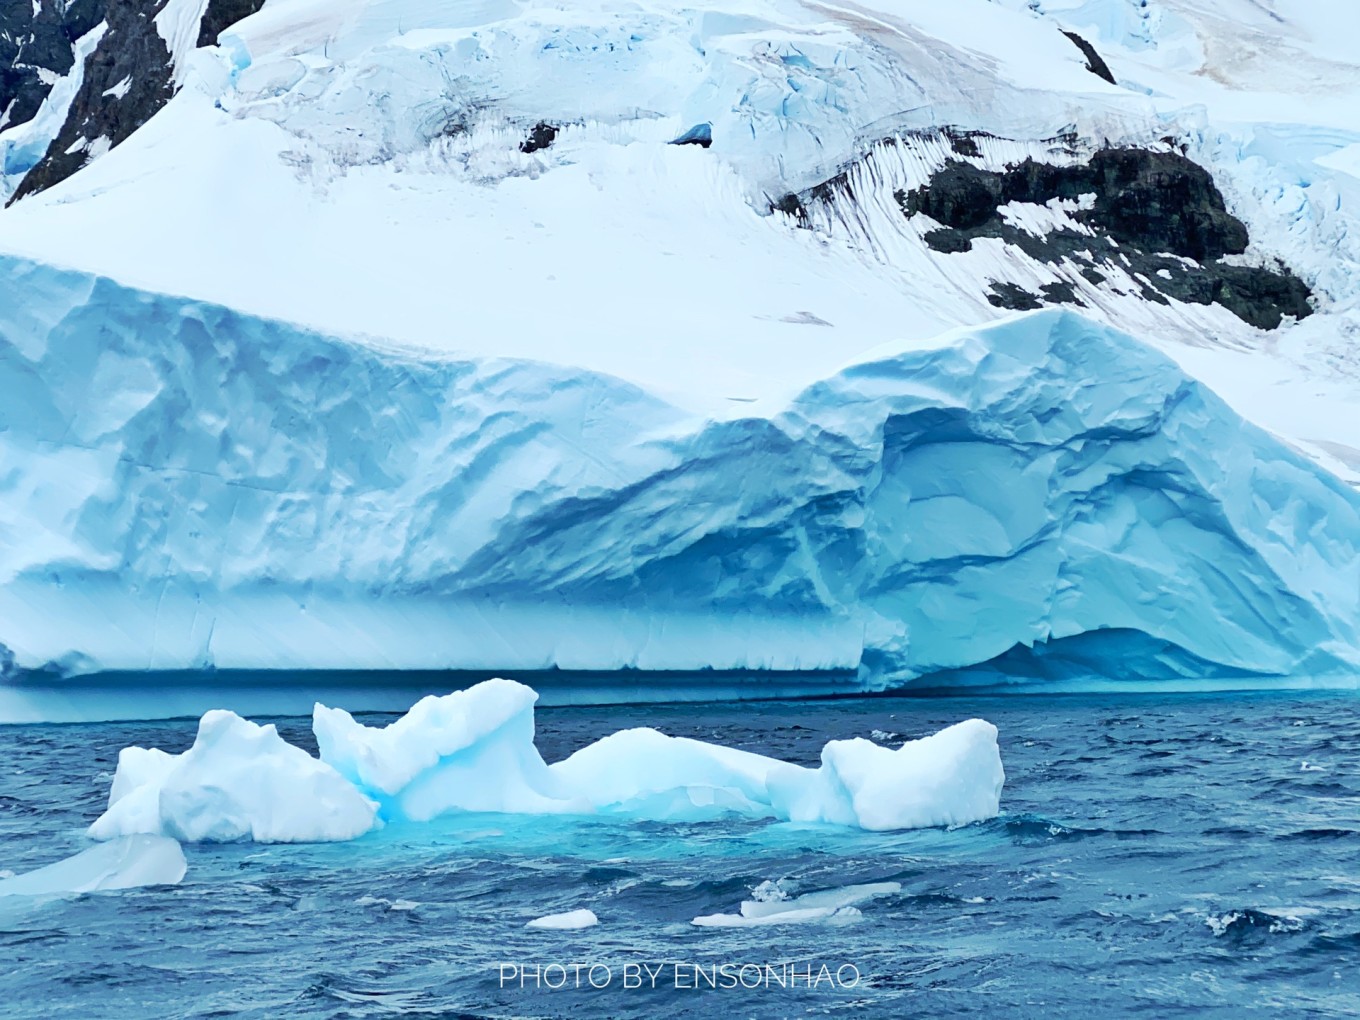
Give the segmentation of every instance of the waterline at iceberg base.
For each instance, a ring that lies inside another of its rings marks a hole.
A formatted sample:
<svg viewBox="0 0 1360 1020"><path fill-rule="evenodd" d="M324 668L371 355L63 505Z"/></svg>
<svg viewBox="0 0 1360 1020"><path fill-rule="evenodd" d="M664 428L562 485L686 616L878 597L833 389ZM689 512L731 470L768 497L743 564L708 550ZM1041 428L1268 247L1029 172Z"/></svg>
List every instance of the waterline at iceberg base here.
<svg viewBox="0 0 1360 1020"><path fill-rule="evenodd" d="M344 670L853 672L853 688L885 688L985 673L1051 678L1211 680L1354 676L1360 653L1360 495L1251 424L1145 344L1070 312L1051 310L876 351L795 395L773 416L701 420L613 376L516 360L440 358L345 341L203 303L130 289L101 278L6 257L0 283L0 390L4 544L0 545L0 644L10 701L37 682L114 672Z"/></svg>

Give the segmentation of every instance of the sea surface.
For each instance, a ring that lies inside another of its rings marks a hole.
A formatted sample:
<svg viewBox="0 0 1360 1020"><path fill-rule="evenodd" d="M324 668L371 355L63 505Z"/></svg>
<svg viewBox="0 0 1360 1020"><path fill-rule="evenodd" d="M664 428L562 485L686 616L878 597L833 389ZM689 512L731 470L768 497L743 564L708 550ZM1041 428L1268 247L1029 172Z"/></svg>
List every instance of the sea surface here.
<svg viewBox="0 0 1360 1020"><path fill-rule="evenodd" d="M1245 1012L1336 1017L1360 1014L1360 696L1291 694L874 698L778 703L540 709L538 745L550 762L615 729L639 724L813 765L826 740L860 735L894 743L976 715L998 724L1007 779L998 820L961 828L885 834L750 821L673 825L602 820L475 815L387 829L347 844L185 846L190 868L182 884L45 901L0 899L0 1015L49 1018L290 1017L641 1017L1240 1016ZM119 748L132 743L178 751L192 743L195 721L0 727L0 869L23 873L86 847L82 829L102 811ZM737 913L741 902L869 883L900 885L833 917L754 927L700 927L694 917ZM590 908L601 923L579 931L525 928L542 914ZM285 737L314 751L307 719L278 719Z"/></svg>

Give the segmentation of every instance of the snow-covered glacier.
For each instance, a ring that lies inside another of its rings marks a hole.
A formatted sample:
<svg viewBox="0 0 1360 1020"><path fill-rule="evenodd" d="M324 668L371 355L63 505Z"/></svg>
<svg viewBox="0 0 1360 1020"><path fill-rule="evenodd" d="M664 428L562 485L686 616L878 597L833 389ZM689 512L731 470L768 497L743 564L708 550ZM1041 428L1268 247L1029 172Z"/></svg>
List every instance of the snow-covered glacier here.
<svg viewBox="0 0 1360 1020"><path fill-rule="evenodd" d="M336 338L212 305L130 289L104 278L6 258L0 278L0 464L0 638L11 693L34 680L108 671L349 670L826 671L829 690L1029 677L1204 678L1351 673L1360 659L1360 494L1248 422L1148 345L1069 311L1052 309L876 350L799 393L777 414L718 420L693 416L613 376L509 359L440 357Z"/></svg>

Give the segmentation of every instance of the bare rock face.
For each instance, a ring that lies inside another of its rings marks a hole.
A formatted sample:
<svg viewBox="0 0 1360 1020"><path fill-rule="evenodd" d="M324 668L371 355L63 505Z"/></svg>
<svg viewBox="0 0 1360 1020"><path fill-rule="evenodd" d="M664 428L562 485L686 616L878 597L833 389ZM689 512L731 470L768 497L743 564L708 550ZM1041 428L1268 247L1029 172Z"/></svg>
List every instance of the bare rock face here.
<svg viewBox="0 0 1360 1020"><path fill-rule="evenodd" d="M54 185L79 170L92 156L122 142L164 105L173 93L171 55L152 18L163 4L147 5L114 1L107 4L106 20L109 26L98 47L86 60L82 85L75 97L63 126L40 161L27 174L13 196L11 202Z"/></svg>
<svg viewBox="0 0 1360 1020"><path fill-rule="evenodd" d="M1086 59L1087 70L1108 82L1112 84L1117 84L1115 77L1108 65L1095 49L1093 45L1077 33L1064 30L1063 34L1076 45Z"/></svg>
<svg viewBox="0 0 1360 1020"><path fill-rule="evenodd" d="M216 45L220 33L228 27L261 9L265 0L210 0L201 20L197 46L201 47Z"/></svg>
<svg viewBox="0 0 1360 1020"><path fill-rule="evenodd" d="M120 144L159 111L174 93L172 56L154 21L168 0L76 0L68 5L46 0L35 11L32 0L0 0L0 108L11 111L4 127L31 120L50 90L52 77L67 75L73 67L75 41L102 23L108 26L98 46L86 60L82 82L61 129L41 159L29 170L9 202L53 186L79 170L92 156ZM214 45L221 30L261 8L264 0L210 0L200 22L198 45Z"/></svg>
<svg viewBox="0 0 1360 1020"><path fill-rule="evenodd" d="M0 0L0 127L9 128L25 123L33 118L50 90L51 79L69 74L74 62L74 42L95 27L104 17L107 0L75 0L67 5L48 0L36 6L31 0Z"/></svg>
<svg viewBox="0 0 1360 1020"><path fill-rule="evenodd" d="M969 250L975 238L996 238L1018 247L1031 257L1053 264L1070 259L1099 276L1101 264L1120 257L1146 282L1144 298L1164 302L1169 296L1190 303L1223 305L1251 325L1266 329L1278 328L1286 315L1301 318L1311 314L1309 287L1288 269L1226 263L1224 257L1243 253L1250 242L1246 225L1228 211L1222 195L1207 170L1178 153L1134 148L1097 150L1085 164L1057 165L1028 160L1000 171L985 170L963 161L950 161L924 187L895 195L905 216L926 215L942 225L924 238L938 252L950 254ZM1042 205L1054 199L1074 201L1093 198L1092 207L1073 213L1073 218L1095 232L1094 236L1060 228L1041 238L1008 225L1000 208L1012 202ZM1002 289L991 296L992 302L1009 308L1034 307L1029 298Z"/></svg>

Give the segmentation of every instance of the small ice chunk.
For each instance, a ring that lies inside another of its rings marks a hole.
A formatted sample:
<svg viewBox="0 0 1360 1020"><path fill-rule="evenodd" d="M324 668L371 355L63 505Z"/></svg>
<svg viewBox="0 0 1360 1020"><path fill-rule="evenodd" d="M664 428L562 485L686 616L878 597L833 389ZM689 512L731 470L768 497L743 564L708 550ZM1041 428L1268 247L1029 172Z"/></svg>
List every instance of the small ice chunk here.
<svg viewBox="0 0 1360 1020"><path fill-rule="evenodd" d="M900 883L892 882L855 885L813 892L789 899L781 887L765 882L753 891L754 899L741 902L739 914L712 914L694 918L692 924L703 927L745 927L762 925L824 921L835 924L851 923L863 917L856 905L872 899L901 892Z"/></svg>
<svg viewBox="0 0 1360 1020"><path fill-rule="evenodd" d="M0 896L36 896L74 894L149 886L179 884L188 868L180 845L176 840L154 835L140 834L127 836L94 846L72 856L42 868L0 881Z"/></svg>
<svg viewBox="0 0 1360 1020"><path fill-rule="evenodd" d="M853 923L862 919L862 912L854 907L814 907L783 911L773 914L749 917L741 914L720 914L706 915L694 918L691 924L702 927L751 927L782 924L817 922L824 922L837 925Z"/></svg>
<svg viewBox="0 0 1360 1020"><path fill-rule="evenodd" d="M770 798L777 816L796 822L830 822L877 831L967 824L996 817L1004 778L995 725L974 718L892 750L862 738L829 742L823 749L821 767L815 771L787 764L769 776Z"/></svg>
<svg viewBox="0 0 1360 1020"><path fill-rule="evenodd" d="M592 910L582 908L567 912L552 914L538 918L527 923L525 927L540 929L567 930L582 929L596 925L600 922Z"/></svg>

